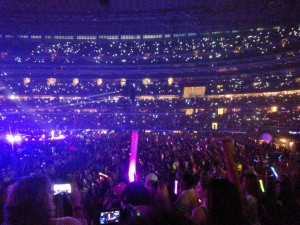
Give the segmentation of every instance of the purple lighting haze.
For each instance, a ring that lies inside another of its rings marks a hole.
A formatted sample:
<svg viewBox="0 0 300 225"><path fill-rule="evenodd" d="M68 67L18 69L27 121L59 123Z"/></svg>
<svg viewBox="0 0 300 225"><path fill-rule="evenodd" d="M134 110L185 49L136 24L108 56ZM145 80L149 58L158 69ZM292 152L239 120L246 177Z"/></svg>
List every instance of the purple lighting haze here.
<svg viewBox="0 0 300 225"><path fill-rule="evenodd" d="M136 173L136 160L137 156L138 138L138 131L132 131L131 149L130 161L128 175L130 183L131 181L132 183L135 179Z"/></svg>

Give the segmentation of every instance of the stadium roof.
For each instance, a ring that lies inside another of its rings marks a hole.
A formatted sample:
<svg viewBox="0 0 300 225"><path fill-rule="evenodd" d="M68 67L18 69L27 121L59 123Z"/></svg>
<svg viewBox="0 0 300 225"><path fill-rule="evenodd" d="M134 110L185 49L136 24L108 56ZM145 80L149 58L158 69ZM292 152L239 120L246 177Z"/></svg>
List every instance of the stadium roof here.
<svg viewBox="0 0 300 225"><path fill-rule="evenodd" d="M274 25L291 21L299 22L299 17L300 3L296 0L283 1L275 0L262 1L260 0L188 0L139 0L29 0L25 1L13 0L2 0L0 3L0 32L5 31L21 33L30 32L33 30L43 33L51 32L68 34L73 33L80 33L84 34L96 32L100 32L108 34L119 33L147 33L170 32L174 31L179 32L184 30L195 31L200 29L229 28L235 28L239 26L268 25Z"/></svg>
<svg viewBox="0 0 300 225"><path fill-rule="evenodd" d="M27 1L11 0L2 0L0 3L1 12L8 14L43 14L68 15L72 14L81 15L97 15L98 13L119 14L132 14L139 13L179 11L187 11L195 9L201 12L207 12L211 13L222 12L232 12L240 10L252 10L261 7L283 8L290 7L290 4L296 4L297 1L284 1L287 3L282 3L282 1L275 0L271 1L251 0L252 1L244 0L184 0L186 1L178 0L102 0L31 0Z"/></svg>

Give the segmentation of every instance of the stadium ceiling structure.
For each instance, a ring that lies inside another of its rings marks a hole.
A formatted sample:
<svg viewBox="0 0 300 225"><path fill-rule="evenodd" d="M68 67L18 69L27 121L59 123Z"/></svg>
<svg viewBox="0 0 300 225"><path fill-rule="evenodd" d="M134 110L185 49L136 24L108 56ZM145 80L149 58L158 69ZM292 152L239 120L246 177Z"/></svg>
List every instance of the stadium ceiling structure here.
<svg viewBox="0 0 300 225"><path fill-rule="evenodd" d="M189 76L196 77L200 75L205 78L227 75L235 76L244 73L252 73L274 71L290 68L299 69L299 57L293 57L287 56L284 63L282 59L274 62L274 55L241 59L237 62L225 60L217 60L213 63L187 62L152 64L142 64L137 66L132 64L125 64L112 66L107 64L73 65L69 64L63 65L44 65L33 63L26 64L16 63L16 56L12 64L8 63L10 55L10 50L23 43L34 43L38 46L48 42L55 43L70 41L76 42L92 40L105 43L124 40L140 40L153 41L158 35L160 41L176 39L180 37L197 37L213 33L233 34L253 30L271 29L278 26L288 24L299 25L300 17L300 1L294 0L281 1L277 0L268 0L264 1L258 0L161 0L32 0L28 1L6 0L0 0L0 44L13 46L11 49L0 51L0 57L3 56L0 74L9 74L15 76L24 76L37 77L41 75L49 77L63 76L71 78L77 70L76 77L103 77L110 76L124 78L173 76L178 77ZM148 36L156 36L152 38L148 40ZM142 53L139 57L146 57Z"/></svg>
<svg viewBox="0 0 300 225"><path fill-rule="evenodd" d="M257 0L248 1L244 0L188 0L184 1L180 0L76 0L33 0L29 1L3 0L0 3L0 31L7 31L20 33L33 30L43 33L51 32L68 34L81 33L104 32L108 34L119 33L128 33L132 34L141 32L146 33L171 32L182 32L183 30L192 32L197 30L222 29L227 28L234 29L240 26L267 25L274 25L289 21L299 21L299 14L300 6L299 1L295 0L282 1L276 0L261 1Z"/></svg>
<svg viewBox="0 0 300 225"><path fill-rule="evenodd" d="M74 14L79 15L94 15L98 13L121 14L149 13L158 12L183 11L188 11L194 9L201 12L217 13L218 12L232 12L240 10L251 10L260 7L285 8L293 6L298 2L292 0L288 1L270 0L265 1L255 0L250 1L242 0L189 0L185 1L179 0L142 0L144 1L136 0L42 0L44 1L36 0L27 1L9 0L1 0L0 5L1 11L10 14L20 13L25 14L58 14L62 13L66 15Z"/></svg>

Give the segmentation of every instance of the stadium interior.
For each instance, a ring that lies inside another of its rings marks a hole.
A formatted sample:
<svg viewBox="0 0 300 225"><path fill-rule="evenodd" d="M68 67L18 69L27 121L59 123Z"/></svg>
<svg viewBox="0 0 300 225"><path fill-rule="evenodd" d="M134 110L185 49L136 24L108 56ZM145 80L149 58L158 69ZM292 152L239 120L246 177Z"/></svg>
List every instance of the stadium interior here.
<svg viewBox="0 0 300 225"><path fill-rule="evenodd" d="M138 147L135 178L144 182L147 174L152 173L167 183L171 201L179 197L173 191L173 181L181 179L184 172L191 171L197 178L209 175L221 176L226 167L221 147L222 137L229 136L234 139L237 151L234 156L239 174L243 174L251 168L264 183L267 172L282 181L269 168L276 169L280 177L296 181L294 191L299 183L300 93L300 3L296 0L247 1L243 0L191 0L187 1L173 0L35 0L27 1L1 0L0 5L0 165L1 190L6 188L20 177L32 174L45 174L58 183L65 183L71 175L76 177L78 186L83 194L93 190L98 199L93 203L95 208L104 210L107 184L113 187L121 181L128 181L135 142ZM296 212L293 220L283 219L279 223L263 218L248 224L293 224L299 216ZM95 209L88 211L83 204L87 220L81 223L93 224ZM0 225L5 221L1 210ZM300 193L296 193L298 206ZM194 224L213 224L208 221L201 223Z"/></svg>

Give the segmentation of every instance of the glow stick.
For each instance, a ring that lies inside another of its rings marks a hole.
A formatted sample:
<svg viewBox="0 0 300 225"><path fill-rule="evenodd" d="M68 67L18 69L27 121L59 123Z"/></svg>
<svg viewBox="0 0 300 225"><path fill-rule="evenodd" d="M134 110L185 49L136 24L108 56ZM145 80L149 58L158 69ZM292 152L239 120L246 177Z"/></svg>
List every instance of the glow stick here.
<svg viewBox="0 0 300 225"><path fill-rule="evenodd" d="M174 193L176 196L178 192L178 180L175 180Z"/></svg>
<svg viewBox="0 0 300 225"><path fill-rule="evenodd" d="M259 180L260 185L262 192L265 192L264 185L263 186L263 181L261 180Z"/></svg>
<svg viewBox="0 0 300 225"><path fill-rule="evenodd" d="M274 167L270 167L272 171L276 178L278 178L278 175Z"/></svg>

